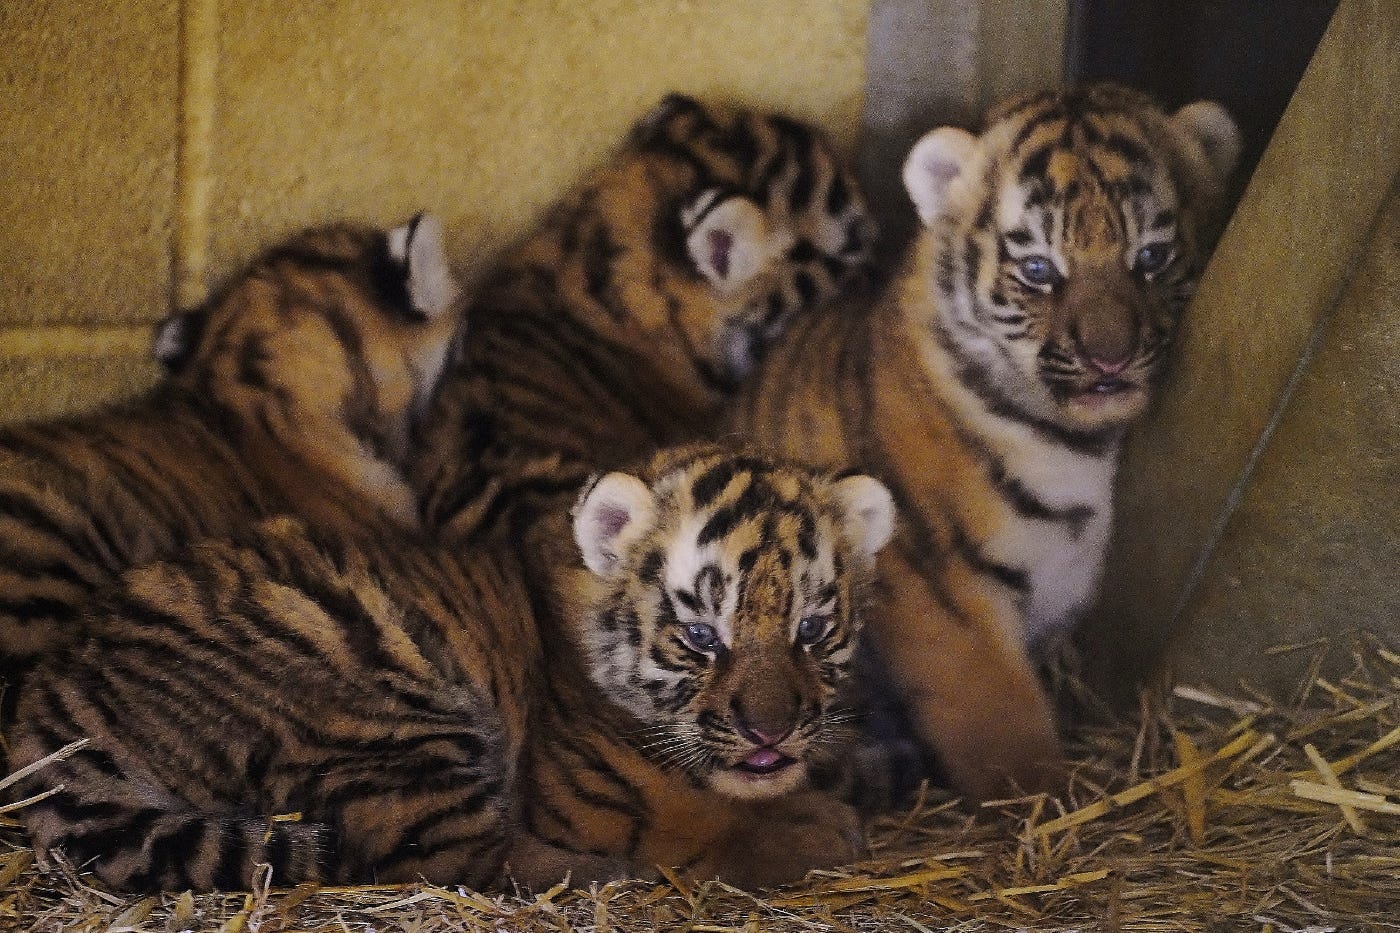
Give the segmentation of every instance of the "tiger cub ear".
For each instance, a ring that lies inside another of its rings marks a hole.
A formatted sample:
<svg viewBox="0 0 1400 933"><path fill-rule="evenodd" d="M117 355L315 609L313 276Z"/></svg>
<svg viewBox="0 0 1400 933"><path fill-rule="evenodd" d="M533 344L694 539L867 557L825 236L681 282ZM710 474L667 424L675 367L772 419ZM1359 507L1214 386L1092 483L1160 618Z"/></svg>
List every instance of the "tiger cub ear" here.
<svg viewBox="0 0 1400 933"><path fill-rule="evenodd" d="M389 254L404 269L406 289L413 309L426 318L432 319L447 311L460 297L460 288L447 261L443 245L443 236L441 222L433 214L419 213L407 224L391 230L388 235Z"/></svg>
<svg viewBox="0 0 1400 933"><path fill-rule="evenodd" d="M940 127L924 135L912 148L904 164L902 176L905 187L915 206L922 223L927 227L937 217L946 202L948 189L976 149L976 137L964 130L953 127Z"/></svg>
<svg viewBox="0 0 1400 933"><path fill-rule="evenodd" d="M843 535L867 566L874 563L874 558L890 539L894 529L895 510L892 495L884 484L867 475L856 475L842 478L834 484L834 492L843 516Z"/></svg>
<svg viewBox="0 0 1400 933"><path fill-rule="evenodd" d="M1171 116L1171 122L1175 129L1197 142L1201 147L1208 163L1220 181L1224 181L1234 170L1242 148L1242 137L1234 120L1226 109L1214 101L1202 100L1183 106Z"/></svg>
<svg viewBox="0 0 1400 933"><path fill-rule="evenodd" d="M624 473L614 472L603 476L584 489L573 511L574 535L586 565L593 573L601 577L611 577L617 570L628 547L652 525L656 501L650 488L638 478Z"/></svg>
<svg viewBox="0 0 1400 933"><path fill-rule="evenodd" d="M152 347L153 357L169 372L176 372L193 357L202 335L207 318L206 308L199 308L170 314L155 325Z"/></svg>
<svg viewBox="0 0 1400 933"><path fill-rule="evenodd" d="M726 294L738 291L792 245L790 232L771 230L765 211L750 198L716 189L707 189L681 210L680 219L685 230L687 251L701 274L719 291Z"/></svg>

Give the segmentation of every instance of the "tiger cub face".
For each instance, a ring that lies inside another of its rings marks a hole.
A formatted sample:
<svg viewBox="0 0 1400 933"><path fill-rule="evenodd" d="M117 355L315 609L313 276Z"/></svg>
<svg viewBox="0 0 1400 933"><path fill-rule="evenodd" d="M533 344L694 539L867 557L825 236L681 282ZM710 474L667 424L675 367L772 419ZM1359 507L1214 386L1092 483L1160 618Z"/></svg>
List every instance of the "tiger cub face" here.
<svg viewBox="0 0 1400 933"><path fill-rule="evenodd" d="M892 533L894 511L890 493L876 479L858 475L839 479L754 456L702 445L661 454L638 475L608 473L583 492L574 514L574 533L590 576L584 633L590 677L608 696L642 722L637 746L664 767L679 767L716 791L740 798L768 797L790 791L803 782L810 762L840 742L844 716L836 704L837 689L848 674L859 629L861 589L879 551Z"/></svg>
<svg viewBox="0 0 1400 933"><path fill-rule="evenodd" d="M397 470L407 452L411 422L425 407L442 373L460 321L459 289L443 253L440 223L426 213L389 232L341 224L304 232L268 252L226 290L202 307L166 318L157 328L154 351L173 384L187 388L233 418L240 441L253 454L260 435L370 494L406 523L416 521L416 507Z"/></svg>
<svg viewBox="0 0 1400 933"><path fill-rule="evenodd" d="M1095 85L1026 98L994 111L980 137L948 126L930 132L914 146L904 168L904 181L926 229L915 287L929 290L942 312L926 324L960 362L960 375L995 411L999 408L1041 419L1071 432L1102 433L1116 431L1143 412L1185 304L1198 279L1223 184L1239 153L1239 134L1228 113L1212 102L1197 102L1168 116L1143 95L1117 86Z"/></svg>
<svg viewBox="0 0 1400 933"><path fill-rule="evenodd" d="M627 277L664 298L661 305L639 293L629 305L639 308L653 306L656 327L677 327L704 375L719 388L729 388L746 375L795 313L817 306L869 274L875 229L860 189L827 140L813 128L780 115L733 109L672 93L638 123L617 163L593 192L619 241L606 244L606 251L624 265L651 256L649 269L627 268ZM617 274L615 287L628 287ZM632 183L608 184L630 177Z"/></svg>

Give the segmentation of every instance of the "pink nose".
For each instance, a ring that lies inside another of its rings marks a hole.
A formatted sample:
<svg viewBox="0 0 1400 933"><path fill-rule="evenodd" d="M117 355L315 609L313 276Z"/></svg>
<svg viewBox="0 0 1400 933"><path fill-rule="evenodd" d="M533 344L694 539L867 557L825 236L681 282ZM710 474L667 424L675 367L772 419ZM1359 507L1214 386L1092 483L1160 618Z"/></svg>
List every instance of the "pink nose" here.
<svg viewBox="0 0 1400 933"><path fill-rule="evenodd" d="M734 707L736 729L744 738L756 745L765 746L774 746L786 739L793 731L796 725L796 711L792 710L759 718L745 711L736 700Z"/></svg>
<svg viewBox="0 0 1400 933"><path fill-rule="evenodd" d="M1104 375L1111 376L1118 374L1127 366L1129 359L1126 357L1119 359L1104 359L1096 357L1090 357L1089 361L1090 365Z"/></svg>
<svg viewBox="0 0 1400 933"><path fill-rule="evenodd" d="M776 745L792 734L792 727L778 727L757 728L744 723L739 723L739 732L752 743L756 745Z"/></svg>

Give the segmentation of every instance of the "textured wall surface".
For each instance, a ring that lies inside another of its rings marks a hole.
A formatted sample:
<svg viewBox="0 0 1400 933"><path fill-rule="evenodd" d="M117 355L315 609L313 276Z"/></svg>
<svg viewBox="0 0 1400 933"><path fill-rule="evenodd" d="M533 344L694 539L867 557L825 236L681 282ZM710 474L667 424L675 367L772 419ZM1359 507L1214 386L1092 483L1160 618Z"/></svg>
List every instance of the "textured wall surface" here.
<svg viewBox="0 0 1400 933"><path fill-rule="evenodd" d="M257 0L75 0L60 2L0 3L0 205L7 220L0 232L0 420L69 410L142 386L155 375L144 354L149 324L167 312L175 295L195 301L271 241L299 227L344 217L391 225L425 206L444 216L453 260L469 279L619 139L629 125L668 89L731 98L820 122L850 151L859 132L869 1L697 0L661 3L646 0L481 0L472 3L367 1L290 5Z"/></svg>
<svg viewBox="0 0 1400 933"><path fill-rule="evenodd" d="M853 146L860 112L868 5L862 0L815 4L792 0L694 0L690 2L505 0L469 3L409 3L381 0L297 6L266 0L246 0L221 13L221 61L214 166L212 262L221 277L260 244L307 221L340 213L391 223L425 205L443 213L462 271L470 273L538 218L540 211L619 140L630 124L672 88L778 108L829 126L848 150Z"/></svg>
<svg viewBox="0 0 1400 933"><path fill-rule="evenodd" d="M1179 680L1208 681L1227 687L1243 680L1285 696L1319 655L1328 671L1346 671L1355 639L1365 632L1384 636L1394 648L1400 645L1400 378L1400 186L1394 186L1352 280L1319 337L1319 345L1230 522L1188 606L1173 654Z"/></svg>
<svg viewBox="0 0 1400 933"><path fill-rule="evenodd" d="M1323 470L1318 445L1332 428L1321 411L1292 415L1289 406L1295 377L1315 363L1309 356L1369 240L1377 216L1400 168L1400 5L1390 0L1343 0L1235 213L1190 308L1169 385L1155 415L1132 438L1121 478L1118 532L1110 558L1103 604L1082 639L1105 686L1129 686L1161 660L1166 645L1192 612L1208 612L1206 604L1192 605L1191 596L1209 568L1222 532L1262 535L1257 544L1323 560L1323 543L1308 544L1305 525L1293 525L1289 542L1271 536L1280 532L1256 521L1251 532L1229 522L1260 452L1280 416L1301 419L1275 441L1281 457L1294 456L1298 470ZM1305 631L1325 636L1336 619L1313 602L1284 628L1261 611L1236 638L1239 645L1285 642ZM1375 626L1395 632L1400 620L1382 612L1395 581L1375 578L1366 584L1376 600ZM1245 581L1236 605L1256 598L1262 607L1281 580L1261 575ZM1379 353L1400 353L1390 330ZM1237 659L1219 658L1221 675L1228 677ZM1265 656L1242 656L1237 663L1268 664ZM1214 624L1202 618L1191 629L1204 632ZM1197 655L1198 672L1212 659Z"/></svg>
<svg viewBox="0 0 1400 933"><path fill-rule="evenodd" d="M901 167L914 142L932 127L947 124L974 126L989 106L1009 96L1053 86L1061 80L1068 0L972 0L873 0L870 17L864 140L860 160L862 176L886 235L883 245L886 252L895 254L915 228L914 214L901 180Z"/></svg>
<svg viewBox="0 0 1400 933"><path fill-rule="evenodd" d="M171 286L170 254L177 131L178 10L176 0L132 4L116 0L49 0L0 4L0 192L0 376L0 419L26 414L44 415L83 406L87 399L131 390L148 382L155 370L142 356L130 356L132 330L98 331L104 325L147 322L164 312Z"/></svg>

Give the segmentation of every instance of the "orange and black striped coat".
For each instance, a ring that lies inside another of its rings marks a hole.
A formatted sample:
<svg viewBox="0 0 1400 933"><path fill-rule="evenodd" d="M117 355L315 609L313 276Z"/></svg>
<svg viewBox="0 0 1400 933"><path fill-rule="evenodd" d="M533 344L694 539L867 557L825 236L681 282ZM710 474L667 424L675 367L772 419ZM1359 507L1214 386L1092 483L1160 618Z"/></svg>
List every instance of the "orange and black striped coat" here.
<svg viewBox="0 0 1400 933"><path fill-rule="evenodd" d="M1111 527L1113 482L1122 432L1144 411L1206 254L1205 240L1238 146L1234 124L1219 106L1202 102L1168 115L1140 94L1107 84L1030 96L993 111L979 136L949 126L931 131L910 152L903 177L924 226L894 281L867 314L834 309L798 320L736 404L735 427L768 448L829 468L859 467L887 482L900 509L901 525L879 568L880 598L867 628L875 672L869 681L907 714L918 742L935 756L956 789L977 798L1000 794L1008 780L1025 791L1060 789L1060 752L1054 715L1034 668L1041 647L1070 628L1095 597Z"/></svg>

